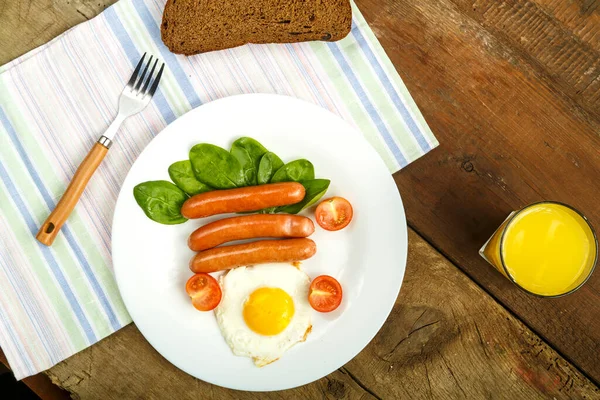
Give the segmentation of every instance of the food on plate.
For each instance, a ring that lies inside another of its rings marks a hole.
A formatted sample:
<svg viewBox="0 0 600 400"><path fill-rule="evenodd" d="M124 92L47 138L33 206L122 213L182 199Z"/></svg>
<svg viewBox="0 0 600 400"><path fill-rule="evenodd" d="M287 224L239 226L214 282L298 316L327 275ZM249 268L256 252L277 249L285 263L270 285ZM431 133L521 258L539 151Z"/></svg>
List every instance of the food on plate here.
<svg viewBox="0 0 600 400"><path fill-rule="evenodd" d="M169 225L182 223L187 221L187 218L183 217L181 213L181 208L188 197L181 189L172 183L167 181L150 181L136 185L133 190L133 194L136 201L148 218L160 223Z"/></svg>
<svg viewBox="0 0 600 400"><path fill-rule="evenodd" d="M213 190L214 189L198 180L193 173L193 172L190 160L184 160L173 163L169 166L168 171L169 176L174 183L187 194L191 196L201 193Z"/></svg>
<svg viewBox="0 0 600 400"><path fill-rule="evenodd" d="M349 0L309 0L284 2L277 0L263 0L259 1L247 0L226 1L206 0L201 2L190 0L168 0L164 9L161 26L161 38L165 45L174 53L189 55L235 47L250 43L286 43L308 41L336 41L342 39L350 32L352 14Z"/></svg>
<svg viewBox="0 0 600 400"><path fill-rule="evenodd" d="M269 264L250 267L241 267L231 270L220 278L220 284L223 291L222 301L214 311L220 329L225 340L235 355L253 358L255 365L261 367L277 360L282 354L296 343L305 341L312 328L311 321L311 309L308 302L309 278L304 272L289 264Z"/></svg>
<svg viewBox="0 0 600 400"><path fill-rule="evenodd" d="M311 282L308 296L308 300L312 308L320 312L330 312L338 308L342 300L342 288L339 282L333 277L326 275L320 275Z"/></svg>
<svg viewBox="0 0 600 400"><path fill-rule="evenodd" d="M305 196L305 189L302 184L295 182L285 182L283 183L277 183L233 189L214 191L198 194L186 200L181 209L181 214L186 218L201 218L217 214L228 213L255 211L265 208L274 207L293 204L302 201Z"/></svg>
<svg viewBox="0 0 600 400"><path fill-rule="evenodd" d="M316 245L314 241L306 238L300 238L298 239L270 240L264 240L241 244L218 247L200 252L193 257L190 262L190 269L195 273L203 272L208 273L234 268L239 266L272 263L276 262L281 263L300 261L310 258L316 253Z"/></svg>
<svg viewBox="0 0 600 400"><path fill-rule="evenodd" d="M154 221L165 224L183 223L188 218L197 218L201 216L191 216L181 210L182 200L212 191L214 193L206 198L216 200L229 196L232 192L218 193L226 190L255 187L246 193L266 191L262 186L275 183L294 182L297 191L303 190L302 196L287 198L283 196L283 202L275 201L272 196L266 203L257 201L257 205L236 211L231 209L223 212L255 212L263 214L285 213L296 214L316 203L327 191L330 181L326 179L315 179L314 165L306 159L295 160L286 164L274 153L267 150L260 142L248 137L241 137L234 141L229 151L211 144L201 143L192 147L189 152L189 159L175 162L169 166L168 173L175 186L166 181L155 181L145 182L137 186L145 188L157 186L156 182L161 182L158 197L150 197L143 195L136 200L145 213ZM149 205L158 211L148 212ZM197 204L197 198L186 204ZM208 208L215 208L212 202Z"/></svg>
<svg viewBox="0 0 600 400"><path fill-rule="evenodd" d="M186 293L190 296L193 305L197 310L204 311L209 311L214 309L220 303L222 296L222 292L219 283L211 276L205 273L198 273L191 277L186 284Z"/></svg>
<svg viewBox="0 0 600 400"><path fill-rule="evenodd" d="M189 236L188 243L189 248L194 251L203 251L231 241L258 238L274 237L275 238L300 238L310 236L314 231L314 224L310 219L302 216L290 215L265 215L257 214L255 215L250 215L227 218L212 222L201 227L196 230Z"/></svg>
<svg viewBox="0 0 600 400"><path fill-rule="evenodd" d="M315 211L315 218L317 223L324 229L331 231L335 231L343 229L351 222L353 215L353 209L349 201L341 197L332 197L321 202L317 207Z"/></svg>
<svg viewBox="0 0 600 400"><path fill-rule="evenodd" d="M244 172L238 159L229 152L221 147L206 143L201 143L192 147L189 152L189 158L192 168L194 174L198 180L216 189L228 189L246 186Z"/></svg>
<svg viewBox="0 0 600 400"><path fill-rule="evenodd" d="M260 162L264 154L265 154L269 151L257 141L248 137L242 137L233 142L230 152L239 162L242 168L244 175L246 184L250 186L258 184L257 176Z"/></svg>
<svg viewBox="0 0 600 400"><path fill-rule="evenodd" d="M276 154L271 152L266 152L261 158L259 164L257 175L257 180L258 184L266 184L270 182L273 176L280 168L284 166L283 162Z"/></svg>
<svg viewBox="0 0 600 400"><path fill-rule="evenodd" d="M271 179L270 183L283 182L300 182L312 180L315 178L314 166L311 162L305 159L299 159L288 163L279 168Z"/></svg>
<svg viewBox="0 0 600 400"><path fill-rule="evenodd" d="M305 189L305 195L301 202L285 206L278 207L274 212L293 214L296 214L303 210L312 206L326 193L330 184L330 180L326 179L316 179L312 180L301 182Z"/></svg>

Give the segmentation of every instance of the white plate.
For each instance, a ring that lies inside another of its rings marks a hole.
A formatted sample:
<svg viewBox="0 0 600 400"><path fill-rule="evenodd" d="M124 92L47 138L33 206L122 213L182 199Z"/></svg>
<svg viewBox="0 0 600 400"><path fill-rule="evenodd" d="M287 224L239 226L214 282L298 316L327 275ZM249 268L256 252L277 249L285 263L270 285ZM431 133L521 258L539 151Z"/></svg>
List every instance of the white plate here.
<svg viewBox="0 0 600 400"><path fill-rule="evenodd" d="M230 97L209 103L191 111L171 124L147 146L128 173L117 201L113 224L112 251L117 283L126 306L137 327L154 348L177 367L202 380L228 388L256 391L282 390L309 383L330 373L349 361L367 345L381 327L395 303L404 275L407 253L407 231L404 210L396 185L380 157L354 128L332 113L304 101L284 96L254 94ZM336 311L326 314L312 312L313 329L306 342L298 344L285 353L281 359L263 368L257 368L249 358L235 356L223 339L212 312L198 312L192 306L183 288L191 274L187 264L193 253L187 246L187 237L193 230L212 219L192 220L180 225L168 226L156 223L147 218L133 199L133 187L142 181L168 179L167 167L172 163L187 158L189 149L196 143L207 142L229 149L232 142L240 136L250 136L281 157L285 163L303 157L314 163L317 178L332 179L326 197L337 195L347 198L353 204L355 215L349 227L338 232L327 232L318 227L312 238L317 244L317 254L302 264L302 269L312 278L322 274L332 275L340 281L344 291L343 303Z"/></svg>

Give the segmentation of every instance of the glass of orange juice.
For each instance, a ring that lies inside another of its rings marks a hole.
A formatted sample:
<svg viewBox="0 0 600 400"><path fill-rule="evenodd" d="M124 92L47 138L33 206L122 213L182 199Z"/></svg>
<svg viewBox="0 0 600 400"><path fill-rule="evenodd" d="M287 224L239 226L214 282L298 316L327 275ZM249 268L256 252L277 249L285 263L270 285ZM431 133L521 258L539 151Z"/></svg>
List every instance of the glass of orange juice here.
<svg viewBox="0 0 600 400"><path fill-rule="evenodd" d="M480 255L520 288L532 294L544 297L556 297L572 293L583 285L591 275L598 259L598 241L594 230L584 215L570 206L556 202L546 201L533 204L512 213L507 218L480 250Z"/></svg>

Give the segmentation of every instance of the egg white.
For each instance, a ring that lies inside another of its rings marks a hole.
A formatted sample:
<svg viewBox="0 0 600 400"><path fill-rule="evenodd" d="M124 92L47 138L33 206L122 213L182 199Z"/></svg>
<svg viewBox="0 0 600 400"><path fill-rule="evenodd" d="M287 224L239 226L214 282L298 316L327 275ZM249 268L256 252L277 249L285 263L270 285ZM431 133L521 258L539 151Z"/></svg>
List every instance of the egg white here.
<svg viewBox="0 0 600 400"><path fill-rule="evenodd" d="M257 366L261 367L277 360L287 350L297 343L305 341L312 327L311 322L311 308L308 302L308 295L310 280L308 276L302 271L290 264L276 263L245 267L238 267L221 276L219 280L223 295L220 304L215 310L215 315L223 337L235 355L251 357ZM271 336L264 336L254 332L246 324L243 317L244 304L252 292L262 287L270 287L283 289L293 300L294 306L294 315L289 324L281 333Z"/></svg>

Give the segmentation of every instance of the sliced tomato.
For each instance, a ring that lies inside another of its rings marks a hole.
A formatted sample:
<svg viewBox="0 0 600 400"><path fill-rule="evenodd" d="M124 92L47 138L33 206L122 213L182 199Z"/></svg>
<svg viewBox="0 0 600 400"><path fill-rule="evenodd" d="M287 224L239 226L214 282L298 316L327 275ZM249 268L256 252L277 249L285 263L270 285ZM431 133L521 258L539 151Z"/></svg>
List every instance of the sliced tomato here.
<svg viewBox="0 0 600 400"><path fill-rule="evenodd" d="M201 311L209 311L215 308L220 303L222 295L221 289L216 279L205 273L197 273L188 280L186 284L186 291L192 300L192 303L195 308Z"/></svg>
<svg viewBox="0 0 600 400"><path fill-rule="evenodd" d="M336 309L341 304L342 298L342 288L339 282L333 277L326 275L321 275L314 279L310 285L309 294L309 302L312 308L320 312L330 312Z"/></svg>
<svg viewBox="0 0 600 400"><path fill-rule="evenodd" d="M352 219L353 215L353 209L349 201L341 197L332 197L321 202L317 207L315 213L316 222L324 229L331 231L336 231L342 229L348 225Z"/></svg>

